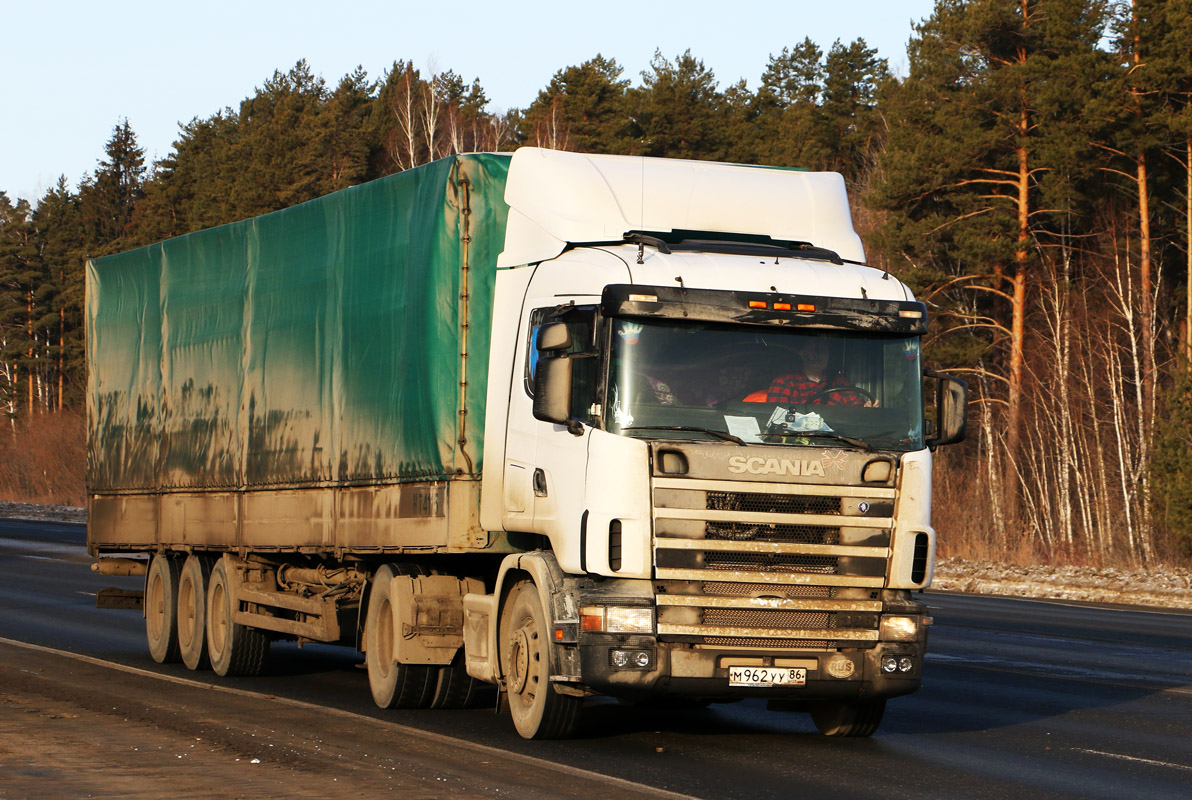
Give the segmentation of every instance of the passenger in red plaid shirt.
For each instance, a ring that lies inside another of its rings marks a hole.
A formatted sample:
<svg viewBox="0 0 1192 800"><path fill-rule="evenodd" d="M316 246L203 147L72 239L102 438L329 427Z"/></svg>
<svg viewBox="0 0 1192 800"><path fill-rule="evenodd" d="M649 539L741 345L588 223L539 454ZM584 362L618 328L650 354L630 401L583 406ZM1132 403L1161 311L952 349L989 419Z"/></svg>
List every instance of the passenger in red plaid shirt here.
<svg viewBox="0 0 1192 800"><path fill-rule="evenodd" d="M781 375L775 378L767 391L766 402L786 405L806 403L836 405L872 405L872 401L868 402L857 391L850 391L853 387L839 372L829 378L827 372L830 355L829 345L824 339L813 338L807 341L798 350L803 362L803 371ZM840 387L840 392L825 391L833 387Z"/></svg>

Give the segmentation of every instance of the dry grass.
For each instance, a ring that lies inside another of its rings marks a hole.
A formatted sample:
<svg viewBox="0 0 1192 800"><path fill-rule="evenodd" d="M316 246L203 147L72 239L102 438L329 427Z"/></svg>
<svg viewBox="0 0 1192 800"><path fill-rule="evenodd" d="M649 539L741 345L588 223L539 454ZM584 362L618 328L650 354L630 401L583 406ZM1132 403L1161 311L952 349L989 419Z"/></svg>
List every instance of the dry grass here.
<svg viewBox="0 0 1192 800"><path fill-rule="evenodd" d="M1029 536L1024 532L1020 535L999 535L993 520L990 493L981 473L979 463L960 448L941 448L934 457L932 523L937 531L937 557L942 558L959 558L976 561L988 560L1002 563L1026 565L1047 561L1043 554L1036 553Z"/></svg>
<svg viewBox="0 0 1192 800"><path fill-rule="evenodd" d="M81 412L68 411L59 413L46 413L20 418L6 424L0 436L0 499L18 502L57 505L83 506L85 502L84 472L86 464L84 418Z"/></svg>

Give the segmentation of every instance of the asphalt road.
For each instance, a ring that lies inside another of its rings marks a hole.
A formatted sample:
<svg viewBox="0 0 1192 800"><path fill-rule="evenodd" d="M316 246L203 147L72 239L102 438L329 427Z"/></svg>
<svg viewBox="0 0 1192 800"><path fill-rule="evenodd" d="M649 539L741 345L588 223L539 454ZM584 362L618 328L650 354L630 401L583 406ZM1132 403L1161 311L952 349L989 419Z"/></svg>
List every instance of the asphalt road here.
<svg viewBox="0 0 1192 800"><path fill-rule="evenodd" d="M767 712L761 701L693 708L640 708L600 700L588 701L577 738L559 742L526 742L517 737L509 720L486 709L463 711L382 711L373 707L356 652L335 647L275 645L265 677L222 681L210 673L154 664L146 652L140 612L95 610L93 593L105 584L139 588L140 580L97 576L89 571L82 525L0 521L0 637L37 644L174 677L197 680L306 703L417 730L483 744L503 750L701 798L873 797L1192 798L1192 614L928 593L934 617L924 688L916 695L891 701L881 730L869 740L833 740L818 736L806 715ZM362 735L359 747L368 749L376 740Z"/></svg>

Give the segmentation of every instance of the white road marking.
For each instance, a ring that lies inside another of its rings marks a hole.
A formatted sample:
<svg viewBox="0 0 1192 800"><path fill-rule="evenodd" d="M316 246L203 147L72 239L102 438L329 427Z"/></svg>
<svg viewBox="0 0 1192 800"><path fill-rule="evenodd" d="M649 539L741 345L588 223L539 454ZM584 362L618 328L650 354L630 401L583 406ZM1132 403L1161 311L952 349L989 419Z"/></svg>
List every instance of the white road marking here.
<svg viewBox="0 0 1192 800"><path fill-rule="evenodd" d="M603 782L631 792L633 797L656 797L668 800L700 800L695 796L677 793L644 784L506 750L417 728L358 714L333 707L262 693L172 676L58 649L0 637L0 643L56 655L107 668L182 685L264 700L350 719L354 721L374 724L412 736L435 741L446 746L470 749L485 755L522 763L537 769L549 769L583 779Z"/></svg>
<svg viewBox="0 0 1192 800"><path fill-rule="evenodd" d="M1082 748L1070 748L1073 750L1080 752L1092 754L1134 762L1142 763L1150 765L1168 767L1188 771L1192 771L1192 766L1181 764L1137 757L1115 753Z"/></svg>

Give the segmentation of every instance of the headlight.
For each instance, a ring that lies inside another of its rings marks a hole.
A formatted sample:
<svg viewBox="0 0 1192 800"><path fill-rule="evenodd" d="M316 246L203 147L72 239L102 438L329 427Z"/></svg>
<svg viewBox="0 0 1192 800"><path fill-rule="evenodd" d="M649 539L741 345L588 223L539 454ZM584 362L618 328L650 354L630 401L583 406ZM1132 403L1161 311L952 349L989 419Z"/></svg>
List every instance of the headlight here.
<svg viewBox="0 0 1192 800"><path fill-rule="evenodd" d="M885 641L911 641L917 639L920 631L920 618L916 617L894 616L883 616L880 623L880 640Z"/></svg>
<svg viewBox="0 0 1192 800"><path fill-rule="evenodd" d="M590 606L581 609L581 630L595 632L642 634L651 634L654 630L654 618L653 609L648 607L612 607Z"/></svg>

